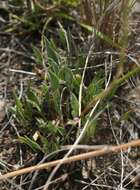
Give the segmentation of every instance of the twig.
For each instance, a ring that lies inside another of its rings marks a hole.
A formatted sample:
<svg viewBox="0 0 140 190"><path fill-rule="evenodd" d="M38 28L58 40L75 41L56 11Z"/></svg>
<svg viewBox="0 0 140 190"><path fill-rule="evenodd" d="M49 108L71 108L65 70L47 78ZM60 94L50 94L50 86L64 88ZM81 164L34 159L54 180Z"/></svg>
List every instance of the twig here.
<svg viewBox="0 0 140 190"><path fill-rule="evenodd" d="M74 149L80 149L88 151L90 150L91 152L91 150L94 151L92 150L102 149L108 146L109 145L78 145L74 147L76 148ZM53 155L54 155L61 152L61 151L65 151L70 149L74 146L72 145L64 145L66 146L61 146L61 149L55 151L51 153L46 155L38 164L40 164L44 163L47 159ZM32 190L33 184L37 176L39 171L37 169L36 173L35 171L33 176L29 187L28 190Z"/></svg>
<svg viewBox="0 0 140 190"><path fill-rule="evenodd" d="M9 69L10 72L13 72L21 74L31 75L36 76L36 73L31 72L22 70L13 69Z"/></svg>
<svg viewBox="0 0 140 190"><path fill-rule="evenodd" d="M100 150L93 151L86 153L79 154L65 159L63 162L63 164L68 164L72 162L83 160L84 160L95 157L100 156L107 155L105 154L111 153L115 153L119 152L123 150L123 151L131 147L133 147L140 146L140 139L138 139L125 144L114 146L113 147L107 146L107 147ZM11 172L0 176L0 180L3 180L9 178L14 177L31 172L35 171L36 170L48 169L53 167L60 163L62 160L63 159L58 159L60 160L57 160L50 162L37 165L22 169Z"/></svg>
<svg viewBox="0 0 140 190"><path fill-rule="evenodd" d="M79 144L81 145L77 145L76 144L75 149L78 149L89 150L87 151L92 150L97 150L102 149L109 146L109 147L111 146L104 144L106 145L85 145ZM64 148L64 150L69 149L74 145L63 145L65 146L61 146L62 151Z"/></svg>

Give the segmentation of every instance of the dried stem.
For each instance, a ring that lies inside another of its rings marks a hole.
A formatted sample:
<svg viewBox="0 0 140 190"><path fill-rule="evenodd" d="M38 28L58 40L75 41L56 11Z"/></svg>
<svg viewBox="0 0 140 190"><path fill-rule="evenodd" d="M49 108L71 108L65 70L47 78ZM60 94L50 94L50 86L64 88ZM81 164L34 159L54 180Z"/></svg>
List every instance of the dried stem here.
<svg viewBox="0 0 140 190"><path fill-rule="evenodd" d="M87 105L82 112L80 116L81 117L88 113L89 113L89 112L91 109L99 99L103 100L110 96L113 92L115 92L122 83L126 80L128 80L128 79L136 74L138 74L140 72L140 68L138 67L135 68L135 69L127 73L121 77L117 79L115 78L107 89L103 90L101 93L94 97L93 98Z"/></svg>
<svg viewBox="0 0 140 190"><path fill-rule="evenodd" d="M108 154L109 153L115 153L119 152L123 150L123 151L131 147L133 147L140 146L140 139L136 140L135 140L128 143L115 146L106 146L106 147L99 150L89 152L80 154L66 158L63 162L63 164L70 164L72 162L83 160L84 160L95 157ZM47 169L51 168L59 164L62 160L63 159L58 159L60 160L57 160L50 162L37 165L22 169L11 172L0 176L0 180L3 180L8 178L15 177L21 175L38 170Z"/></svg>

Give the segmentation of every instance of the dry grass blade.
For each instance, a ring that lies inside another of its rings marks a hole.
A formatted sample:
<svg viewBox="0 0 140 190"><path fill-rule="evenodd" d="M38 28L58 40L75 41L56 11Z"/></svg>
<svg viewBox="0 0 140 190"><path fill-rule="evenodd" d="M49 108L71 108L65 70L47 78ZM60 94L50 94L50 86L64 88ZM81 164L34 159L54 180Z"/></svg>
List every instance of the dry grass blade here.
<svg viewBox="0 0 140 190"><path fill-rule="evenodd" d="M129 142L128 143L115 146L109 147L111 146L106 146L105 148L95 151L87 152L89 153L84 153L73 156L70 157L65 159L63 162L63 164L69 164L69 163L81 160L85 160L90 158L99 156L108 154L109 153L115 153L119 152L123 150L123 151L131 147L135 147L140 146L140 139L136 140ZM50 162L37 165L22 169L12 172L5 174L0 176L0 180L4 180L8 178L14 177L31 172L38 170L46 169L51 168L55 166L61 162L61 158L60 160L57 160Z"/></svg>
<svg viewBox="0 0 140 190"><path fill-rule="evenodd" d="M1 100L0 98L0 122L2 122L6 114L5 109L5 100Z"/></svg>

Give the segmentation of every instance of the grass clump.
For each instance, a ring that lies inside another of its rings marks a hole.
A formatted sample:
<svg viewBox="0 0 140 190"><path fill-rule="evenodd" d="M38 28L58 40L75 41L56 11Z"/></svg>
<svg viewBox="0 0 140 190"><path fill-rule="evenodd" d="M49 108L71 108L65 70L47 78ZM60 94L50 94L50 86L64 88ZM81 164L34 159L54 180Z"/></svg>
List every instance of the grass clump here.
<svg viewBox="0 0 140 190"><path fill-rule="evenodd" d="M45 153L49 153L60 148L60 146L67 144L71 144L75 141L78 128L79 116L79 103L78 99L79 93L79 89L81 81L81 76L82 72L77 68L78 62L85 61L84 56L78 56L74 58L74 59L70 57L71 51L71 45L69 41L71 34L66 32L66 31L61 24L58 30L60 37L62 41L61 48L56 47L54 40L49 40L42 36L43 49L46 48L47 53L47 57L44 57L45 52L38 48L33 46L33 54L37 64L33 67L39 81L39 86L34 85L31 83L22 98L21 100L15 95L16 104L12 111L18 124L22 130L22 138L20 135L20 141L25 143L29 145L34 151L42 151ZM83 108L87 103L87 101L91 100L93 96L99 93L103 87L104 79L95 76L93 80L89 86L85 88L81 104ZM82 118L82 123L85 124L87 115ZM91 126L90 128L95 128L95 121ZM42 67L42 72L40 76L39 71ZM47 65L45 61L45 60L47 60Z"/></svg>
<svg viewBox="0 0 140 190"><path fill-rule="evenodd" d="M139 69L123 74L125 61L128 38L128 20L129 12L134 2L130 3L129 0L125 5L125 1L122 1L118 6L111 1L104 1L96 2L88 1L83 1L83 4L80 4L84 10L83 16L85 16L85 20L81 20L78 24L90 32L94 32L93 40L95 39L94 49L96 51L115 48L120 51L119 58L120 62L117 68L116 76L113 81L109 86L106 86L105 77L102 73L103 69L102 68L97 72L88 72L87 67L92 65L92 61L94 60L95 64L97 63L96 56L92 59L87 61L87 56L81 53L82 49L74 41L70 30L66 31L61 23L57 21L57 31L60 41L50 40L46 38L45 33L48 22L44 24L41 34L41 48L33 47L33 54L37 64L34 67L37 77L40 81L40 85L34 88L33 89L32 83L21 100L15 95L16 105L12 110L19 125L25 129L25 136L20 138L21 141L29 145L34 150L40 150L46 153L56 150L62 145L72 143L74 142L79 131L80 127L78 127L80 121L80 125L84 126L90 114L90 111L99 99L102 101L97 109L97 113L105 109L111 97L112 98L117 88L126 80L130 77L139 72ZM90 119L90 127L87 127L85 135L88 141L95 131L97 123L97 120ZM35 16L34 18L37 19L38 9L35 8L37 5L39 9L43 9L35 1L31 1L33 4L31 14ZM89 17L87 8L91 10L90 4L91 2L93 7L94 18L87 18ZM79 1L68 1L64 3L73 5L73 2L76 6ZM57 6L60 5L63 1L56 1L53 3ZM24 3L19 1L16 5L23 6ZM90 79L87 84L87 75L90 75ZM116 29L119 24L119 30L115 33ZM18 20L23 21L23 18L18 18ZM120 20L116 22L116 21L120 15ZM78 69L85 65L83 69ZM30 21L25 20L30 24ZM29 132L26 134L26 129ZM41 67L41 73L39 72ZM105 86L107 87L103 90Z"/></svg>

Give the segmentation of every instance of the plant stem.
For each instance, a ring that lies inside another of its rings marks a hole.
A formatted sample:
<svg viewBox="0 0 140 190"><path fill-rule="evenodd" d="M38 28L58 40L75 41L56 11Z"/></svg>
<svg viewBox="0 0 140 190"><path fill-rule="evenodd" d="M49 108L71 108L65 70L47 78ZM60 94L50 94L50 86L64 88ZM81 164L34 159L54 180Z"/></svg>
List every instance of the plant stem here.
<svg viewBox="0 0 140 190"><path fill-rule="evenodd" d="M93 97L93 98L87 105L82 112L80 116L81 117L88 113L90 110L96 103L99 99L102 100L106 99L108 97L112 94L112 92L116 91L119 86L126 80L127 80L131 77L140 72L140 67L138 67L136 68L131 71L127 73L123 76L118 79L115 78L107 89L103 90L101 93L96 96Z"/></svg>

